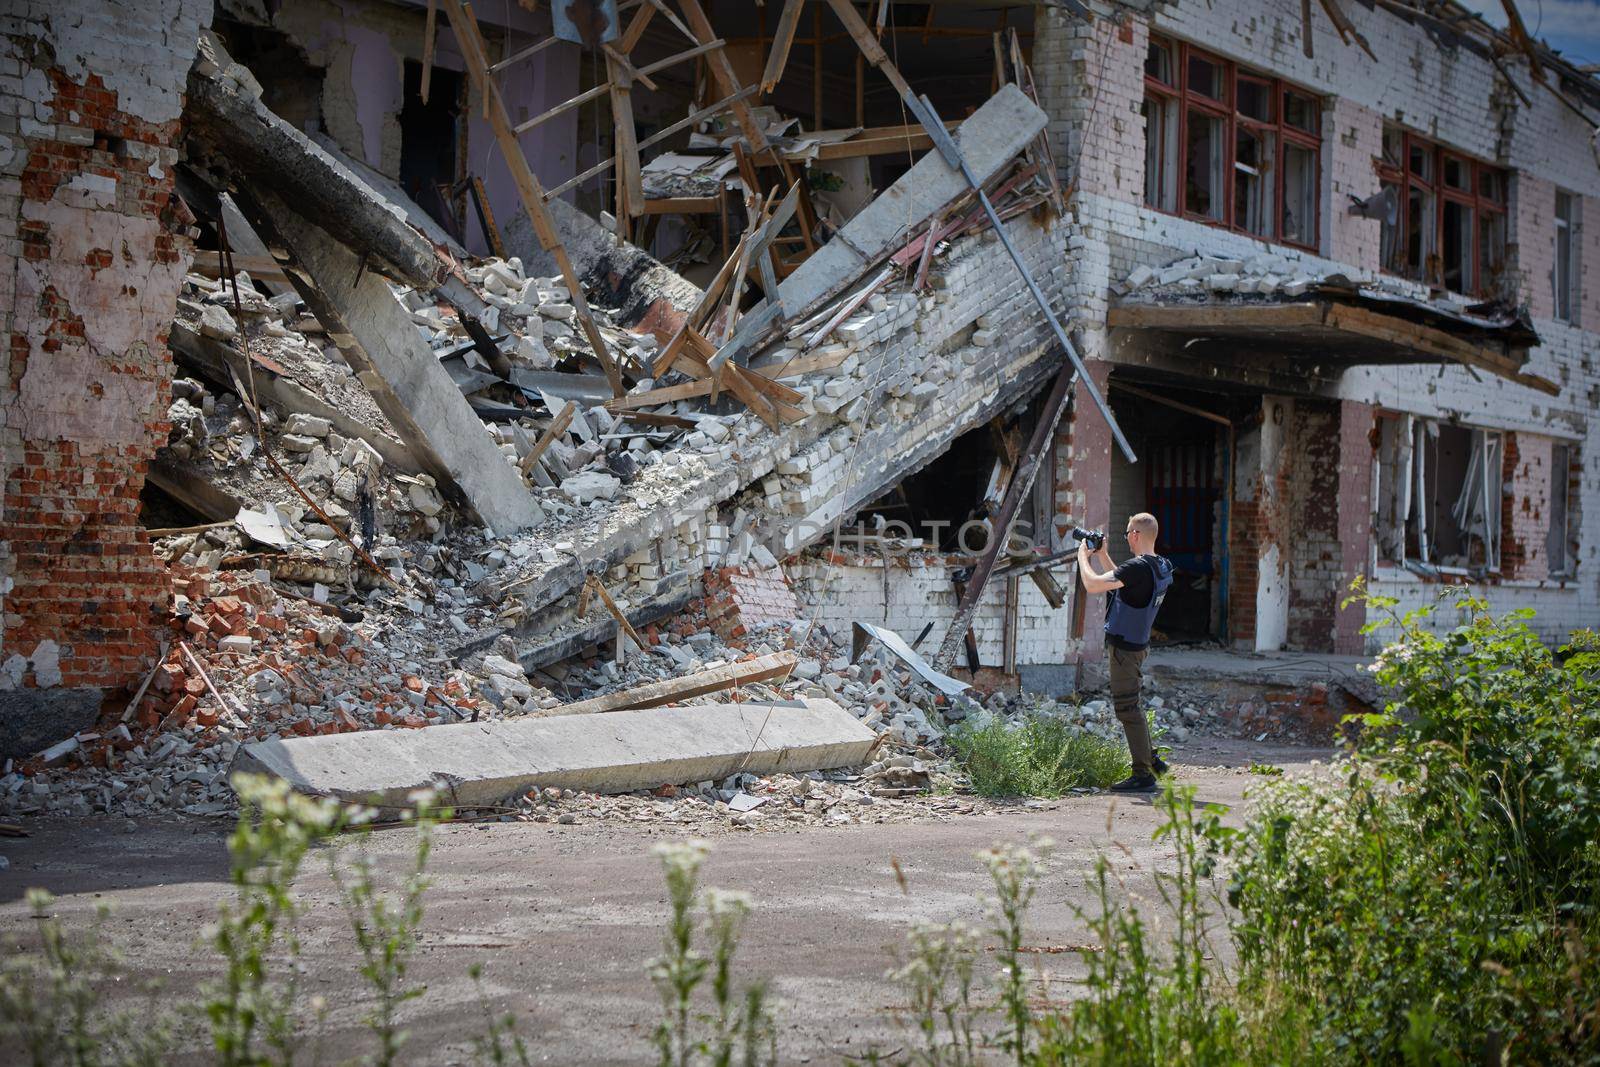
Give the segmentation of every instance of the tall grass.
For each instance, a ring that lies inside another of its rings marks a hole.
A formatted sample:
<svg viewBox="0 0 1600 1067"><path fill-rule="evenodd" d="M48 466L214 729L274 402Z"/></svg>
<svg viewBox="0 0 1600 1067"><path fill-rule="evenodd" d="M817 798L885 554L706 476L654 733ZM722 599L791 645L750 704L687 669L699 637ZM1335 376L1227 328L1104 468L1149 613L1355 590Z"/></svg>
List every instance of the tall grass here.
<svg viewBox="0 0 1600 1067"><path fill-rule="evenodd" d="M1059 797L1078 787L1103 788L1130 774L1126 745L1104 738L1057 719L1036 716L1024 719L1020 724L1008 724L997 719L979 727L955 726L948 735L953 751L970 778L973 790L980 795L997 797L1016 796Z"/></svg>

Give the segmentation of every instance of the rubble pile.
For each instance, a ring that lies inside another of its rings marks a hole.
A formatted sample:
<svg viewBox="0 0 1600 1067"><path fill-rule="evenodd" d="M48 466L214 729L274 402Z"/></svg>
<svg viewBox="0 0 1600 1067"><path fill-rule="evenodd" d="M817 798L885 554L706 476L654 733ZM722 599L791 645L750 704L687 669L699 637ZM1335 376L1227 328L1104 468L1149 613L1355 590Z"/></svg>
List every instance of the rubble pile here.
<svg viewBox="0 0 1600 1067"><path fill-rule="evenodd" d="M1137 301L1262 296L1277 299L1301 298L1309 293L1339 292L1378 301L1425 304L1430 311L1468 322L1493 324L1504 318L1497 307L1456 298L1404 277L1344 268L1329 270L1325 261L1313 255L1262 251L1241 259L1197 255L1178 259L1165 267L1139 266L1112 289L1119 296Z"/></svg>

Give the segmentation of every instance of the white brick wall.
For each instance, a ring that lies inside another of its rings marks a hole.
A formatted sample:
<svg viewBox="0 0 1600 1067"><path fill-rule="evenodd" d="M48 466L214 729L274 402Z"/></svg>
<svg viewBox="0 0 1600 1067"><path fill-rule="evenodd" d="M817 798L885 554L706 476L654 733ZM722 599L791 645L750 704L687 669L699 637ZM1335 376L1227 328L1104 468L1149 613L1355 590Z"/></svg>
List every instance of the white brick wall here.
<svg viewBox="0 0 1600 1067"><path fill-rule="evenodd" d="M1066 292L1083 324L1102 323L1111 295L1108 288L1140 265L1160 266L1195 253L1243 259L1267 250L1304 263L1311 270L1369 277L1378 267L1378 223L1348 216L1349 200L1378 190L1371 160L1380 152L1382 123L1393 120L1460 150L1513 169L1510 251L1543 344L1531 353L1528 369L1563 385L1555 399L1482 372L1426 365L1357 368L1307 383L1307 392L1480 426L1554 435L1578 443L1579 568L1568 583L1505 583L1487 591L1496 608L1532 606L1547 637L1600 620L1600 430L1593 415L1600 403L1599 335L1549 319L1553 196L1557 186L1582 195L1579 235L1579 322L1600 328L1600 223L1600 177L1587 124L1528 76L1520 60L1503 59L1529 104L1504 86L1488 58L1463 45L1452 45L1382 7L1343 5L1377 56L1341 42L1322 11L1313 10L1313 59L1303 55L1299 0L1178 0L1159 5L1149 19L1125 15L1084 23L1052 8L1037 14L1033 67L1066 178L1076 188L1070 232L1082 241L1074 250ZM1312 255L1146 209L1143 205L1142 66L1148 35L1153 32L1187 41L1323 94L1323 218L1321 255ZM1381 572L1373 588L1415 606L1441 588L1403 572ZM1091 357L1134 363L1138 345L1111 349L1103 329L1087 327L1083 347ZM1192 377L1203 380L1219 371L1197 362Z"/></svg>
<svg viewBox="0 0 1600 1067"><path fill-rule="evenodd" d="M910 644L931 620L935 625L918 650L930 658L938 648L948 627L956 600L951 575L955 568L938 561L891 559L887 565L880 561L855 564L831 563L807 556L785 568L809 616L835 632L848 632L852 622L863 621L891 628ZM1018 580L1016 659L1018 665L1058 664L1064 661L1071 616L1071 594L1061 609L1052 609L1031 579ZM972 623L982 665L1000 666L1004 659L1005 581L990 582L980 599ZM964 654L956 660L964 666Z"/></svg>

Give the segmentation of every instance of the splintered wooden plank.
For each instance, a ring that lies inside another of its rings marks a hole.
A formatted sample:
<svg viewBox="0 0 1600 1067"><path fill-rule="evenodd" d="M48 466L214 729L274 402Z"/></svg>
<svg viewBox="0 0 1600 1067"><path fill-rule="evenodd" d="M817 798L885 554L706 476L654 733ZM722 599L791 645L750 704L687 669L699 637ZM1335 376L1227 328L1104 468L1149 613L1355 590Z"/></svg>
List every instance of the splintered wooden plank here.
<svg viewBox="0 0 1600 1067"><path fill-rule="evenodd" d="M690 382L656 388L643 393L632 394L605 402L604 408L615 413L710 395L712 387L711 379L707 378ZM797 356L780 363L773 363L757 368L744 368L763 377L778 378L794 378L817 371L835 368L851 357L852 353L846 350L837 353Z"/></svg>
<svg viewBox="0 0 1600 1067"><path fill-rule="evenodd" d="M724 95L737 96L731 107L742 131L754 150L766 149L768 143L759 123L741 91L741 86L724 49L718 48L708 53L707 60L714 77L722 84ZM710 43L718 37L698 0L679 0L694 37L702 44Z"/></svg>
<svg viewBox="0 0 1600 1067"><path fill-rule="evenodd" d="M781 429L782 421L774 405L747 380L738 367L731 366L726 368L721 380L733 394L762 420L770 429L777 431Z"/></svg>
<svg viewBox="0 0 1600 1067"><path fill-rule="evenodd" d="M601 713L654 707L737 687L753 682L781 680L788 677L797 661L793 652L780 652L611 693L553 709L546 714L559 715Z"/></svg>
<svg viewBox="0 0 1600 1067"><path fill-rule="evenodd" d="M625 389L620 370L596 324L582 287L546 206L542 188L527 161L509 118L497 86L489 74L486 50L470 7L461 0L441 0L449 16L464 63L476 89L483 97L490 124L529 218L542 247L555 259L568 290L582 329L616 396L624 395Z"/></svg>
<svg viewBox="0 0 1600 1067"><path fill-rule="evenodd" d="M431 76L436 44L437 0L428 0L424 33L424 48L420 78L419 96L423 104L427 104L429 99Z"/></svg>
<svg viewBox="0 0 1600 1067"><path fill-rule="evenodd" d="M618 174L617 219L636 217L643 212L644 195L631 97L631 75L622 62L608 53L607 58L609 79L611 84L610 96L615 134L616 155L619 161Z"/></svg>
<svg viewBox="0 0 1600 1067"><path fill-rule="evenodd" d="M552 443L567 430L575 416L577 405L575 401L568 401L564 407L551 424L541 435L527 454L519 463L519 469L525 474L529 473Z"/></svg>
<svg viewBox="0 0 1600 1067"><path fill-rule="evenodd" d="M784 7L774 34L762 79L761 88L763 93L770 93L781 80L795 36L799 19L806 0L786 0Z"/></svg>

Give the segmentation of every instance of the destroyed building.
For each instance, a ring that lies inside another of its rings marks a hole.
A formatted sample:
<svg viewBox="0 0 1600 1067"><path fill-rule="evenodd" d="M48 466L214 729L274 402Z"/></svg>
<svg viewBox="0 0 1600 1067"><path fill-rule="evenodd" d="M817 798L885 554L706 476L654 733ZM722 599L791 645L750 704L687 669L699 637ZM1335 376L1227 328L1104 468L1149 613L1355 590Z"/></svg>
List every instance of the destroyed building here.
<svg viewBox="0 0 1600 1067"><path fill-rule="evenodd" d="M5 232L4 532L0 539L0 754L21 759L65 738L133 746L191 720L254 737L405 726L550 709L550 673L602 646L642 643L694 610L727 642L795 619L843 636L860 620L902 633L945 669L990 669L1052 693L1094 684L1102 605L1076 585L1070 531L1153 511L1179 575L1156 626L1167 640L1264 651L1361 654L1366 608L1342 602L1353 579L1409 609L1467 582L1496 608L1531 607L1550 641L1596 617L1600 483L1590 469L1600 303L1600 172L1594 142L1600 83L1521 31L1497 31L1449 0L922 4L641 0L471 6L458 0L34 1L0 23L0 154ZM293 656L315 652L327 678L297 680Z"/></svg>

